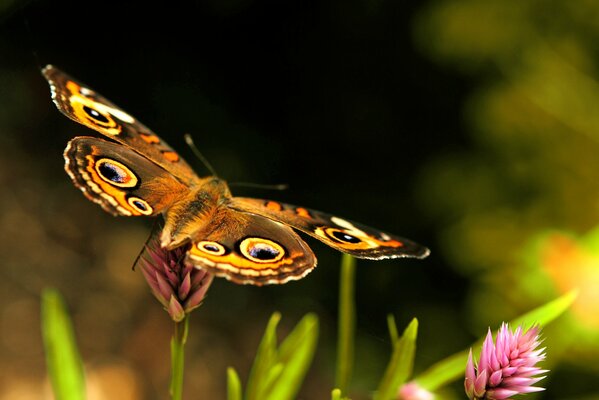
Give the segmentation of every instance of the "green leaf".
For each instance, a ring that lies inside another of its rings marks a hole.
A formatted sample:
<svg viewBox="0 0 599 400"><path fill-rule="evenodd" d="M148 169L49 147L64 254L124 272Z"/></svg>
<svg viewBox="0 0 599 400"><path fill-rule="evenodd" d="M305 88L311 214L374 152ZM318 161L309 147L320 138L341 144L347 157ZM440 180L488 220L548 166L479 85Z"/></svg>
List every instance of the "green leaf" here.
<svg viewBox="0 0 599 400"><path fill-rule="evenodd" d="M399 338L397 327L394 316L390 313L387 317L387 321L390 337L391 343L395 344L398 342Z"/></svg>
<svg viewBox="0 0 599 400"><path fill-rule="evenodd" d="M464 375L469 349L466 349L447 358L435 364L414 379L423 387L429 391L433 391L444 385L460 378ZM558 317L568 309L575 299L577 295L577 291L572 291L511 321L509 324L513 327L520 325L527 327L537 324L542 326L546 325ZM472 345L472 349L477 349L475 353L480 351L484 338L484 336Z"/></svg>
<svg viewBox="0 0 599 400"><path fill-rule="evenodd" d="M292 400L299 390L302 382L313 358L318 337L318 318L313 314L305 315L277 349L276 328L281 317L280 313L274 313L268 323L256 355L248 381L245 400Z"/></svg>
<svg viewBox="0 0 599 400"><path fill-rule="evenodd" d="M267 372L266 376L263 383L261 387L265 389L261 392L261 396L263 396L271 390L275 382L279 379L284 368L284 364L279 362L271 367Z"/></svg>
<svg viewBox="0 0 599 400"><path fill-rule="evenodd" d="M416 347L416 342L418 330L418 323L417 319L413 319L405 330L401 338L393 344L393 354L373 400L388 400L397 398L398 387L408 380L412 373Z"/></svg>
<svg viewBox="0 0 599 400"><path fill-rule="evenodd" d="M267 383L267 377L272 367L276 364L277 352L276 328L281 318L281 313L275 312L271 317L267 325L256 355L248 381L246 396L247 400L262 400L264 394L268 388L265 384Z"/></svg>
<svg viewBox="0 0 599 400"><path fill-rule="evenodd" d="M566 294L537 308L532 310L525 314L510 321L510 325L515 327L521 325L526 328L528 328L536 324L542 325L546 325L564 313L572 304L578 295L578 290L572 290ZM482 345L482 340L479 341Z"/></svg>
<svg viewBox="0 0 599 400"><path fill-rule="evenodd" d="M279 359L284 365L283 369L278 380L275 381L271 389L263 399L270 400L290 400L294 399L301 386L306 373L312 361L314 354L318 337L318 320L315 314L307 314L297 325L281 345L279 351Z"/></svg>
<svg viewBox="0 0 599 400"><path fill-rule="evenodd" d="M355 324L355 274L356 262L355 258L347 254L343 254L340 272L339 306L337 356L335 384L342 392L342 394L347 394L352 373L354 360Z"/></svg>
<svg viewBox="0 0 599 400"><path fill-rule="evenodd" d="M85 398L85 383L82 362L77 347L71 322L62 298L57 290L47 289L42 292L41 305L41 322L47 367L55 398L59 400L79 400Z"/></svg>
<svg viewBox="0 0 599 400"><path fill-rule="evenodd" d="M230 367L227 370L227 400L242 400L242 388L240 379L237 373L234 368Z"/></svg>

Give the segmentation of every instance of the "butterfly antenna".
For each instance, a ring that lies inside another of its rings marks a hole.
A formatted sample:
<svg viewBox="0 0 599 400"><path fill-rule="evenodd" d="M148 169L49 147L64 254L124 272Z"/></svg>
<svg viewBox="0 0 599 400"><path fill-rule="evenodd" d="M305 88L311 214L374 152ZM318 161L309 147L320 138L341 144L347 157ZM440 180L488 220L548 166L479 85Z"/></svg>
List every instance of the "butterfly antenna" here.
<svg viewBox="0 0 599 400"><path fill-rule="evenodd" d="M202 154L196 146L191 135L185 133L184 138L187 144L191 149L195 155L205 166L209 170L213 176L218 177L218 175L215 170L204 155ZM275 184L271 185L267 184L260 184L244 182L234 182L229 184L229 186L247 187L263 189L270 190L278 190L280 191L288 189L289 186L286 184Z"/></svg>
<svg viewBox="0 0 599 400"><path fill-rule="evenodd" d="M194 143L192 138L190 134L186 134L185 133L184 138L187 144L191 149L193 151L195 155L204 165L211 173L213 176L218 177L218 175L215 170L212 166L208 161L206 157L201 153Z"/></svg>
<svg viewBox="0 0 599 400"><path fill-rule="evenodd" d="M289 186L288 184L261 184L246 182L235 182L227 184L230 186L246 187L262 189L271 190L276 190L281 191L286 190L290 187Z"/></svg>

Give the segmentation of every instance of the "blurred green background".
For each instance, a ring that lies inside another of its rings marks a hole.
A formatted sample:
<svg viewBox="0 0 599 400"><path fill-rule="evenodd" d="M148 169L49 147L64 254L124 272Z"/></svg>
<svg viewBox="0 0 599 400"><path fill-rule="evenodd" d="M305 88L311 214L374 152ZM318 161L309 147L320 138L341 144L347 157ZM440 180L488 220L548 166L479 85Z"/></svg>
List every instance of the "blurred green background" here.
<svg viewBox="0 0 599 400"><path fill-rule="evenodd" d="M50 62L102 93L157 132L205 176L206 171L184 144L183 133L191 133L202 151L226 180L290 184L285 193L237 188L234 194L271 198L326 211L417 240L433 249L427 260L359 261L357 273L357 363L351 390L352 399L369 399L391 353L384 317L392 312L403 327L414 315L420 322L416 372L463 348L492 327L577 286L581 293L571 312L545 330L550 375L541 399L599 399L599 179L599 2L588 0L553 2L540 0L334 1L299 1L217 0L153 4L145 3L0 0L0 399L50 399L39 330L39 297L42 287L54 286L63 293L71 310L89 382L89 399L162 399L167 394L171 322L132 265L153 223L144 219L113 218L79 194L63 171L62 151L69 138L94 133L62 116L55 108L38 68ZM282 328L293 326L304 312L317 312L322 332L316 359L300 395L304 399L327 399L334 379L339 254L308 238L319 259L319 267L302 281L266 288L239 286L217 278L203 306L192 315L184 392L189 399L225 399L226 366L235 366L244 380L268 317L275 310L283 312ZM446 390L441 398L464 398L461 382Z"/></svg>

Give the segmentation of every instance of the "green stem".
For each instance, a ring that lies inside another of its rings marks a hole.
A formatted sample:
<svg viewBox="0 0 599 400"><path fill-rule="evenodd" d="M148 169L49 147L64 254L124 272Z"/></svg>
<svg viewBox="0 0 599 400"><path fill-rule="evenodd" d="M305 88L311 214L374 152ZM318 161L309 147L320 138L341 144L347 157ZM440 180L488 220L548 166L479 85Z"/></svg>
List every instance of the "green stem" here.
<svg viewBox="0 0 599 400"><path fill-rule="evenodd" d="M184 369L184 347L187 340L189 325L189 315L186 315L184 319L179 322L175 322L175 327L173 336L171 340L171 371L170 394L172 400L182 400Z"/></svg>
<svg viewBox="0 0 599 400"><path fill-rule="evenodd" d="M340 280L339 305L339 316L338 323L339 327L338 336L336 379L335 387L341 390L342 395L346 396L348 391L349 383L352 373L354 356L355 316L355 304L354 300L355 290L355 259L347 254L343 254L342 258Z"/></svg>

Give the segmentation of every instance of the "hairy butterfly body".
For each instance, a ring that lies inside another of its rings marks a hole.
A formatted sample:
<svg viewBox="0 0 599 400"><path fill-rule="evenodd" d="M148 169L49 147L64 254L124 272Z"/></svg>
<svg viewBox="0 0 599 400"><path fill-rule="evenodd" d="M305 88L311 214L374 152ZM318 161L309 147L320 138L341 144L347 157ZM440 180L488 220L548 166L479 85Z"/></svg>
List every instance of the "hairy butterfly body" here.
<svg viewBox="0 0 599 400"><path fill-rule="evenodd" d="M424 258L429 254L428 249L411 241L353 222L318 211L267 200L233 197L225 181L213 176L200 178L191 168L170 146L136 119L94 91L49 64L42 72L50 84L53 101L61 112L70 118L102 134L106 139L85 136L72 139L64 150L65 169L75 185L91 200L113 215L132 216L150 216L163 215L165 222L160 237L162 246L168 249L188 246L186 262L237 283L258 285L283 283L302 278L316 266L316 259L312 251L293 229L301 231L338 250L360 258L379 259L406 257Z"/></svg>

